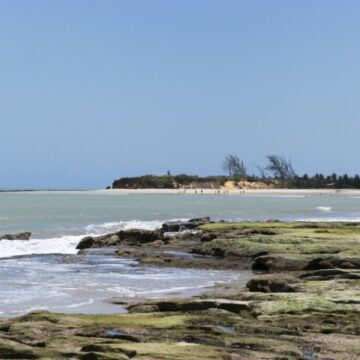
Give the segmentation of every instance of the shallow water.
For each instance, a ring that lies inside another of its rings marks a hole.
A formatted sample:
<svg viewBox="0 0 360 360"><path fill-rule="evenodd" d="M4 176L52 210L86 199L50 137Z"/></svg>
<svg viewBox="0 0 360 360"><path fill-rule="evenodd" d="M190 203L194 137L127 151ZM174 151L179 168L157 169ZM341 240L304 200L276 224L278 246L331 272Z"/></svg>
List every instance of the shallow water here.
<svg viewBox="0 0 360 360"><path fill-rule="evenodd" d="M37 309L46 309L52 311L68 313L115 313L125 311L122 307L103 301L112 297L142 297L151 298L177 296L189 296L196 295L218 282L247 281L250 276L250 271L238 272L228 271L162 268L150 267L138 267L136 261L116 258L103 251L92 251L87 255L43 255L25 256L2 259L0 267L1 280L0 303L0 316L15 316Z"/></svg>

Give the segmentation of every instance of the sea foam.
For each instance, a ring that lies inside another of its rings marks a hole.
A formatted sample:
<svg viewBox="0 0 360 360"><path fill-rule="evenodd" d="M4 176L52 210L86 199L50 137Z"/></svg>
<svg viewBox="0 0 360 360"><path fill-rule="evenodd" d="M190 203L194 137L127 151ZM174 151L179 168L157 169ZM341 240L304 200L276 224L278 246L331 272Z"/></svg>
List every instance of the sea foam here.
<svg viewBox="0 0 360 360"><path fill-rule="evenodd" d="M114 232L122 230L138 229L149 230L154 230L162 227L163 221L156 220L152 221L129 220L131 221L108 222L103 223L99 224L90 224L85 227L85 231L98 234L102 234L110 232Z"/></svg>
<svg viewBox="0 0 360 360"><path fill-rule="evenodd" d="M0 258L6 258L15 256L49 254L64 254L69 255L78 253L76 247L82 238L86 236L97 236L122 230L136 229L153 230L161 228L163 221L158 220L150 221L131 220L131 221L108 222L97 224L90 224L81 230L85 233L78 235L69 235L44 239L18 240L0 240ZM172 221L184 220L186 219L173 219Z"/></svg>
<svg viewBox="0 0 360 360"><path fill-rule="evenodd" d="M57 238L43 239L19 240L0 240L0 258L6 258L10 257L23 255L44 254L76 254L77 252L76 247L77 245L83 237L82 235L78 236L65 236Z"/></svg>
<svg viewBox="0 0 360 360"><path fill-rule="evenodd" d="M332 211L332 207L330 206L320 206L316 207L316 209L322 212L330 212Z"/></svg>

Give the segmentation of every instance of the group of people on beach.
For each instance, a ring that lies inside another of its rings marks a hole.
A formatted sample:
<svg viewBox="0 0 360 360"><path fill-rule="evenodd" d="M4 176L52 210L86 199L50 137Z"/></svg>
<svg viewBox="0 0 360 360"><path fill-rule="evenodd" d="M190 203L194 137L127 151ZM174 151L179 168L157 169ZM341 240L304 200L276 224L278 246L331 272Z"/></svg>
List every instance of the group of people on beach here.
<svg viewBox="0 0 360 360"><path fill-rule="evenodd" d="M217 190L214 190L214 194L217 195L228 195L229 193L229 191L227 189L223 190L219 189L215 189ZM204 190L202 189L194 189L194 190L193 194L198 195L198 194L202 195L204 194ZM188 194L191 193L186 191L190 189L185 189L181 188L183 189L179 189L178 194ZM210 194L209 192L208 194Z"/></svg>

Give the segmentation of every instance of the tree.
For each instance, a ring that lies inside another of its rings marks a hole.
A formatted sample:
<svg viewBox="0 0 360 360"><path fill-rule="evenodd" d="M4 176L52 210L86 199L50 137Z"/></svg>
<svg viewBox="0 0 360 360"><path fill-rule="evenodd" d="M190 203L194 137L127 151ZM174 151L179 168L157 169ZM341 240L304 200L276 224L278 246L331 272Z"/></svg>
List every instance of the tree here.
<svg viewBox="0 0 360 360"><path fill-rule="evenodd" d="M294 178L296 174L295 173L294 169L293 169L291 161L286 159L284 156L274 155L268 155L267 158L269 162L269 165L265 168L269 171L275 176L273 177L279 178L283 181L283 185L285 185L287 181Z"/></svg>
<svg viewBox="0 0 360 360"><path fill-rule="evenodd" d="M265 168L260 166L261 165L256 165L256 167L258 170L260 175L260 179L266 179L268 176Z"/></svg>
<svg viewBox="0 0 360 360"><path fill-rule="evenodd" d="M360 178L358 174L356 174L354 178L354 187L356 188L360 188Z"/></svg>
<svg viewBox="0 0 360 360"><path fill-rule="evenodd" d="M223 163L223 170L229 173L230 176L235 176L246 177L247 173L246 168L243 162L239 159L237 155L233 154L229 154L225 159Z"/></svg>

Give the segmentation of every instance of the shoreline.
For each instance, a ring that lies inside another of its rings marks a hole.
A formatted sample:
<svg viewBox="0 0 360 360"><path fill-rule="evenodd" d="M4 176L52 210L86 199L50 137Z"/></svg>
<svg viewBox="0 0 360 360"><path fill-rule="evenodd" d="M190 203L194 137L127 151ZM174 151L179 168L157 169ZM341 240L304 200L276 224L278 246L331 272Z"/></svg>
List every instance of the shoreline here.
<svg viewBox="0 0 360 360"><path fill-rule="evenodd" d="M120 189L0 189L0 194L3 193L89 193L103 195L131 195L135 194L144 195L215 195L259 196L294 197L324 196L355 197L360 196L360 189L230 189L224 187L220 189L203 189L201 194L201 188L193 189L186 189L185 193L183 189L162 189L158 188Z"/></svg>
<svg viewBox="0 0 360 360"><path fill-rule="evenodd" d="M350 196L348 197L356 196L360 196L360 189L226 189L219 189L221 194L218 194L218 189L203 189L203 193L201 194L201 189L187 189L185 194L182 189L108 189L94 190L94 192L102 194L118 194L124 195L135 194L148 195L146 194L160 195L227 195L250 196Z"/></svg>
<svg viewBox="0 0 360 360"><path fill-rule="evenodd" d="M201 258L193 257L173 256L180 249L211 260L211 268L217 268L229 261L235 265L234 269L246 260L250 261L252 273L246 282L233 281L223 284L215 284L195 296L150 298L113 298L110 303L126 309L126 313L113 313L69 314L39 310L14 318L0 319L0 353L12 358L100 360L123 359L168 359L189 360L246 359L250 360L273 359L301 359L308 353L313 358L338 360L359 358L360 352L357 346L360 333L359 321L360 247L360 226L347 223L333 224L307 224L276 222L262 222L214 223L204 218L194 224L188 222L168 223L166 227L197 226L198 232L178 233L176 237L155 239L156 232L133 231L111 234L87 240L79 249L108 247L111 240L117 248L116 256L127 258L137 258L140 264L147 266L170 265L177 267L189 267Z"/></svg>

